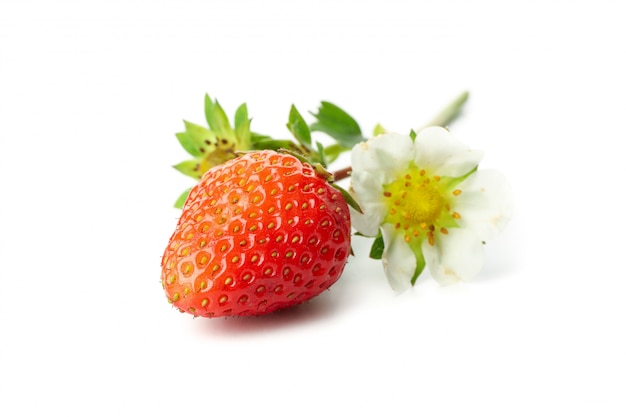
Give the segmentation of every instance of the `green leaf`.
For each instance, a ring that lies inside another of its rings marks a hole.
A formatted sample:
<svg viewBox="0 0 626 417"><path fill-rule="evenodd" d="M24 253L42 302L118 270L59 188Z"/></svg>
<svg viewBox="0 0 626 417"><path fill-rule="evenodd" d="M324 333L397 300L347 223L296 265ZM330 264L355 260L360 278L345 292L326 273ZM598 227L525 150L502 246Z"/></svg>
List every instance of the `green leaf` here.
<svg viewBox="0 0 626 417"><path fill-rule="evenodd" d="M205 117L211 129L221 140L221 138L234 139L234 133L231 127L227 116L223 109L217 101L213 102L207 93L205 96Z"/></svg>
<svg viewBox="0 0 626 417"><path fill-rule="evenodd" d="M343 188L335 184L331 184L332 186L338 190L339 190L342 195L342 196L348 205L358 212L362 214L363 212L361 208L352 195L347 191Z"/></svg>
<svg viewBox="0 0 626 417"><path fill-rule="evenodd" d="M197 157L201 155L198 145L186 132L180 132L176 133L176 137L183 148L192 156Z"/></svg>
<svg viewBox="0 0 626 417"><path fill-rule="evenodd" d="M308 149L311 149L311 136L309 128L303 118L294 105L292 105L290 110L288 123L287 127L293 135L298 141L300 143Z"/></svg>
<svg viewBox="0 0 626 417"><path fill-rule="evenodd" d="M347 113L336 105L328 102L322 101L317 114L311 113L318 121L311 125L311 130L323 132L334 138L338 142L345 147L349 148L366 139L361 135L361 130L357 122Z"/></svg>
<svg viewBox="0 0 626 417"><path fill-rule="evenodd" d="M182 173L197 180L201 178L202 174L200 171L200 163L196 160L187 160L172 166L177 170Z"/></svg>
<svg viewBox="0 0 626 417"><path fill-rule="evenodd" d="M190 188L186 190L179 196L174 205L174 208L182 209L183 206L186 201L191 190L191 188Z"/></svg>
<svg viewBox="0 0 626 417"><path fill-rule="evenodd" d="M373 242L370 252L369 257L373 259L380 260L382 257L384 250L384 241L382 236L379 232L379 235L377 236Z"/></svg>
<svg viewBox="0 0 626 417"><path fill-rule="evenodd" d="M324 152L325 158L328 164L332 163L333 162L338 158L341 153L348 151L350 151L350 149L336 143L331 145L324 148Z"/></svg>

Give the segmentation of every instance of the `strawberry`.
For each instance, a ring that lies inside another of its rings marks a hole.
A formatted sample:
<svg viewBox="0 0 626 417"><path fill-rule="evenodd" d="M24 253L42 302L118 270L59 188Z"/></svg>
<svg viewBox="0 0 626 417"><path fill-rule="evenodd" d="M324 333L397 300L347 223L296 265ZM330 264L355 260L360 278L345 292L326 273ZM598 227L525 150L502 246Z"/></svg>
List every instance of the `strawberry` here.
<svg viewBox="0 0 626 417"><path fill-rule="evenodd" d="M310 165L291 155L270 150L264 150L245 154L208 170L190 192L175 230L163 255L161 280L168 300L180 311L203 317L260 315L302 303L321 293L337 281L343 270L350 252L350 217L348 207L341 193Z"/></svg>

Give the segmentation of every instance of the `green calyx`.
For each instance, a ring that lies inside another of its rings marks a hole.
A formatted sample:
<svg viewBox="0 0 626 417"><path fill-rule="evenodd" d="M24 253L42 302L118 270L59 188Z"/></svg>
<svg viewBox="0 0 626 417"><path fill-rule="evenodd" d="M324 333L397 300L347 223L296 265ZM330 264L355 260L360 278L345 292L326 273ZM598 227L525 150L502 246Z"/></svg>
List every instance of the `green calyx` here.
<svg viewBox="0 0 626 417"><path fill-rule="evenodd" d="M185 130L176 134L179 143L191 157L173 166L179 172L198 181L210 169L238 156L240 152L263 150L285 151L300 156L315 167L321 173L325 172L326 167L342 153L351 149L354 144L365 139L360 134L361 130L356 121L339 107L323 101L317 113L310 113L318 120L309 125L293 104L291 107L286 127L295 139L278 139L250 131L251 120L248 115L247 104L241 104L236 110L232 125L221 105L207 94L204 101L205 116L207 127L184 120ZM312 135L315 131L323 132L336 142L326 146L313 140ZM182 208L190 190L183 192L176 201L175 208ZM332 175L328 173L328 180L332 181Z"/></svg>
<svg viewBox="0 0 626 417"><path fill-rule="evenodd" d="M266 137L251 132L250 127L251 120L248 116L246 103L240 105L237 109L234 116L234 125L231 124L224 110L217 100L213 100L207 93L204 101L205 117L208 125L207 127L184 120L185 130L176 134L179 143L192 158L181 162L173 166L178 171L196 180L200 179L206 171L235 157L237 152L253 149L253 142L257 139ZM182 208L190 189L186 189L179 197L173 207Z"/></svg>
<svg viewBox="0 0 626 417"><path fill-rule="evenodd" d="M235 157L235 151L249 150L251 141L250 120L247 114L246 104L240 105L235 114L235 125L232 127L223 109L217 100L213 101L207 93L205 97L205 114L208 128L188 121L184 121L185 131L175 134L181 146L194 158L181 162L173 167L180 172L197 180L208 170Z"/></svg>

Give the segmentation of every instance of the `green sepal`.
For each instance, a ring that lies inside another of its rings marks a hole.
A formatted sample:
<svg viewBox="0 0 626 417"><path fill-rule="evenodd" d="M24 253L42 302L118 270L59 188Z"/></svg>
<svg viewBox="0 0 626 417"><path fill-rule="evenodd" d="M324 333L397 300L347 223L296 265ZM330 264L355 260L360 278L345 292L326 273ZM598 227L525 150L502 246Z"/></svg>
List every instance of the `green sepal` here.
<svg viewBox="0 0 626 417"><path fill-rule="evenodd" d="M365 140L361 133L361 130L357 122L346 112L337 106L329 102L322 101L317 113L310 113L318 120L310 126L311 131L319 131L325 133L335 139L338 143L347 148L351 148L358 143Z"/></svg>
<svg viewBox="0 0 626 417"><path fill-rule="evenodd" d="M198 145L191 137L187 132L180 132L176 133L176 137L183 148L192 156L197 157L201 155Z"/></svg>
<svg viewBox="0 0 626 417"><path fill-rule="evenodd" d="M410 137L412 141L414 141L417 135L417 134L412 128L409 134Z"/></svg>
<svg viewBox="0 0 626 417"><path fill-rule="evenodd" d="M255 144L266 140L272 140L272 137L267 135L261 134L254 132L250 132L250 140L251 144Z"/></svg>
<svg viewBox="0 0 626 417"><path fill-rule="evenodd" d="M321 169L325 171L325 170L320 164L316 164L314 163L310 160L302 153L300 151L287 148L279 148L277 151L281 153L284 153L292 156L299 160L301 163L310 165L313 168L317 171L317 169L316 165L319 165ZM329 175L328 176L332 177L332 173L331 175L328 171L325 172Z"/></svg>
<svg viewBox="0 0 626 417"><path fill-rule="evenodd" d="M459 177L442 177L440 181L442 185L444 185L447 190L453 190L459 184L466 180L468 177L476 172L478 168L478 165L472 169L465 174Z"/></svg>
<svg viewBox="0 0 626 417"><path fill-rule="evenodd" d="M451 213L447 211L442 211L439 218L437 223L438 227L443 227L447 229L458 228L459 226L458 222L457 221Z"/></svg>
<svg viewBox="0 0 626 417"><path fill-rule="evenodd" d="M249 149L251 144L251 136L250 127L251 119L246 119L248 120L244 121L237 125L235 132L237 137L239 141L239 145L240 149Z"/></svg>
<svg viewBox="0 0 626 417"><path fill-rule="evenodd" d="M410 246L415 256L416 264L416 268L413 275L411 279L411 285L414 286L418 278L421 274L426 266L426 262L422 251L421 244L415 244Z"/></svg>
<svg viewBox="0 0 626 417"><path fill-rule="evenodd" d="M277 151L287 149L300 155L303 151L298 145L290 140L274 139L268 138L260 138L252 142L252 149L255 150L265 150L265 149Z"/></svg>
<svg viewBox="0 0 626 417"><path fill-rule="evenodd" d="M370 252L369 257L376 260L380 260L382 257L385 248L383 239L382 234L379 233L378 235L373 242L372 245Z"/></svg>
<svg viewBox="0 0 626 417"><path fill-rule="evenodd" d="M326 158L324 146L321 143L317 142L316 145L318 153L317 154L317 158L315 159L318 159L320 164L325 168L328 167L328 162Z"/></svg>
<svg viewBox="0 0 626 417"><path fill-rule="evenodd" d="M204 127L185 120L184 122L186 131L185 133L198 150L199 154L203 154L207 152L211 152L215 150L217 141L214 133L210 130Z"/></svg>
<svg viewBox="0 0 626 417"><path fill-rule="evenodd" d="M250 149L251 145L251 133L250 128L251 120L248 116L247 105L244 103L237 108L235 115L235 134L238 141L239 148L245 150Z"/></svg>
<svg viewBox="0 0 626 417"><path fill-rule="evenodd" d="M363 212L361 208L357 202L354 198L348 191L341 187L336 184L331 184L334 188L338 190L342 195L347 204L359 213L363 214Z"/></svg>
<svg viewBox="0 0 626 417"><path fill-rule="evenodd" d="M294 104L293 106L292 104L287 125L287 127L300 144L302 144L306 149L311 149L311 134L308 126L301 115L296 108Z"/></svg>
<svg viewBox="0 0 626 417"><path fill-rule="evenodd" d="M178 198L174 204L174 208L182 209L186 201L191 190L191 188L190 188L181 193L181 194Z"/></svg>
<svg viewBox="0 0 626 417"><path fill-rule="evenodd" d="M376 136L382 134L387 133L387 131L380 123L376 125L373 130L373 136Z"/></svg>
<svg viewBox="0 0 626 417"><path fill-rule="evenodd" d="M237 109L235 113L235 128L236 130L243 124L247 122L249 126L249 119L248 114L247 107L246 103L242 103Z"/></svg>
<svg viewBox="0 0 626 417"><path fill-rule="evenodd" d="M326 169L322 164L318 162L314 162L314 163L309 162L314 169L318 175L328 182L332 183L334 179L333 174Z"/></svg>
<svg viewBox="0 0 626 417"><path fill-rule="evenodd" d="M234 139L234 133L231 127L227 116L223 109L217 100L213 101L207 93L205 96L205 115L207 122L211 129L219 138Z"/></svg>
<svg viewBox="0 0 626 417"><path fill-rule="evenodd" d="M174 165L173 168L174 168L183 174L198 180L201 178L202 174L200 170L200 162L197 160L187 160Z"/></svg>

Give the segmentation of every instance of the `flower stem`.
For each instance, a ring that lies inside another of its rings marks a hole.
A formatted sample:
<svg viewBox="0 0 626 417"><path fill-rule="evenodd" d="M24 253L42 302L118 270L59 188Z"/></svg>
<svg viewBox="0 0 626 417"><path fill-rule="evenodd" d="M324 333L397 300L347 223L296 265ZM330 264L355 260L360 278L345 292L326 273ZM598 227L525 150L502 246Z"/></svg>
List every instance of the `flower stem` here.
<svg viewBox="0 0 626 417"><path fill-rule="evenodd" d="M431 121L424 125L424 127L433 126L447 127L459 114L463 106L469 97L469 93L466 91L462 93L453 101L436 115Z"/></svg>

